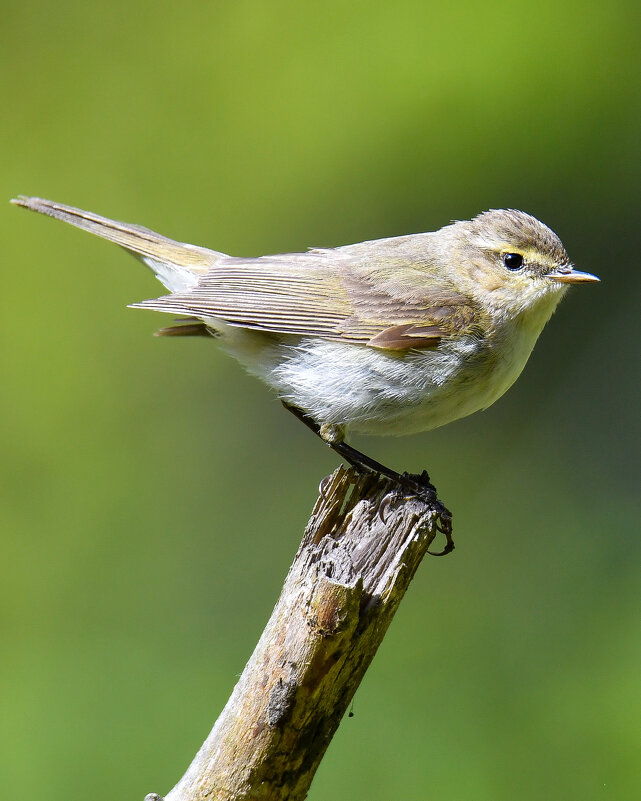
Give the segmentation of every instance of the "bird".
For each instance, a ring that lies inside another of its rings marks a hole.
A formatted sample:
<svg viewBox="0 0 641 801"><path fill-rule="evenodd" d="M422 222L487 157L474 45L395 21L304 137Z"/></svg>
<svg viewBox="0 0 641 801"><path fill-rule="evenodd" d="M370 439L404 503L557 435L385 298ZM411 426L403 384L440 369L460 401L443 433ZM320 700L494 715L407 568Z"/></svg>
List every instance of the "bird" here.
<svg viewBox="0 0 641 801"><path fill-rule="evenodd" d="M436 231L390 237L331 248L313 248L303 252L244 258L169 239L144 227L116 221L74 207L36 197L17 196L13 204L59 219L118 244L148 266L169 292L165 295L135 303L131 307L184 316L156 332L161 336L207 336L272 389L284 405L351 464L400 480L402 476L347 444L347 434L398 435L433 429L490 406L510 387L522 371L541 332L570 285L597 282L598 277L574 268L559 237L537 218L517 209L488 210L469 220L455 221Z"/></svg>

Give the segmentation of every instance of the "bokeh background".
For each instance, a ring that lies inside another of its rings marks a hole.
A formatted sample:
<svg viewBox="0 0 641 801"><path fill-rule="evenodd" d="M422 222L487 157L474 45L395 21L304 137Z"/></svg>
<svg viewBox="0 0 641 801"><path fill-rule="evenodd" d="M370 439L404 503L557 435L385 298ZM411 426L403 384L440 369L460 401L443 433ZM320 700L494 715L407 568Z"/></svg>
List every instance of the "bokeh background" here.
<svg viewBox="0 0 641 801"><path fill-rule="evenodd" d="M519 383L490 410L429 434L403 439L361 439L356 443L382 461L409 471L427 467L455 517L457 550L450 558L425 561L315 780L309 799L536 801L543 799L633 799L641 786L641 545L639 539L639 229L641 112L638 4L618 1L466 2L193 2L4 0L0 32L0 195L36 194L144 225L173 237L245 256L428 230L492 207L523 207L558 231L578 267L601 275L603 284L575 289L549 324ZM268 617L323 477L337 461L259 384L205 340L158 340L150 336L166 319L124 307L163 290L142 266L109 243L5 204L2 211L1 560L1 781L5 798L116 799L168 792L185 769L224 704Z"/></svg>

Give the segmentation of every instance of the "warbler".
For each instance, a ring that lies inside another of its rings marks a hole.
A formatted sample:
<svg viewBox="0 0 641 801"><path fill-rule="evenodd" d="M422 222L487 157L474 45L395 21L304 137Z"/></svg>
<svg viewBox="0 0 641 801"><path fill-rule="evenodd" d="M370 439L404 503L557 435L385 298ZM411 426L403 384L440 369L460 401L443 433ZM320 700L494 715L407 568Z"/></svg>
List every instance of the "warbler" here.
<svg viewBox="0 0 641 801"><path fill-rule="evenodd" d="M398 476L344 442L347 431L374 434L403 434L432 429L492 405L512 384L521 372L541 332L570 284L599 281L596 276L574 269L558 236L534 217L518 210L491 210L431 232L380 239L340 247L253 258L241 258L169 239L140 226L114 221L83 210L38 198L20 196L12 203L55 217L120 245L148 265L170 294L130 306L181 315L188 319L160 330L158 335L210 335L249 371L267 383L284 403L348 460Z"/></svg>

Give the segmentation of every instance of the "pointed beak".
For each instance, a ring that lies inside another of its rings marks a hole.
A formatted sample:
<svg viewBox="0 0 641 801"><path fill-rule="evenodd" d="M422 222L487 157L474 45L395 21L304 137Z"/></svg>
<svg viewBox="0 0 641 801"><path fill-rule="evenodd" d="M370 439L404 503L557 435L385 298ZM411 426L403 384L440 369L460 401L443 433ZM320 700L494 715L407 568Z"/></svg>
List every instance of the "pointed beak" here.
<svg viewBox="0 0 641 801"><path fill-rule="evenodd" d="M547 277L552 280L563 283L573 284L595 282L600 282L599 278L589 273L577 271L572 268L562 271L558 270L554 272L547 273Z"/></svg>

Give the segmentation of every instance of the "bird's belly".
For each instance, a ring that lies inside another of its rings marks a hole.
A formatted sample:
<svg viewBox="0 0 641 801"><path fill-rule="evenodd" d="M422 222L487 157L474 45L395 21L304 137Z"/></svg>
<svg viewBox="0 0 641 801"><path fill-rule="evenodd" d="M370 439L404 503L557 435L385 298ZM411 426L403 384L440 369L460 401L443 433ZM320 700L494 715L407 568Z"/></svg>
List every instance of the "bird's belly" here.
<svg viewBox="0 0 641 801"><path fill-rule="evenodd" d="M276 367L263 377L290 403L306 411L318 422L345 426L354 431L378 434L403 434L437 427L487 406L508 386L493 363L494 359L491 349L474 338L470 337L442 345L436 349L395 355L367 347L317 340L302 341L294 347L285 347Z"/></svg>
<svg viewBox="0 0 641 801"><path fill-rule="evenodd" d="M229 328L223 332L221 344L251 372L261 378L276 391L280 398L304 411L320 424L343 426L352 431L374 434L406 434L435 428L488 407L504 393L520 374L535 343L538 332L512 329L490 339L480 340L471 336L443 342L434 349L395 354L365 346L318 339L264 334L260 332Z"/></svg>

